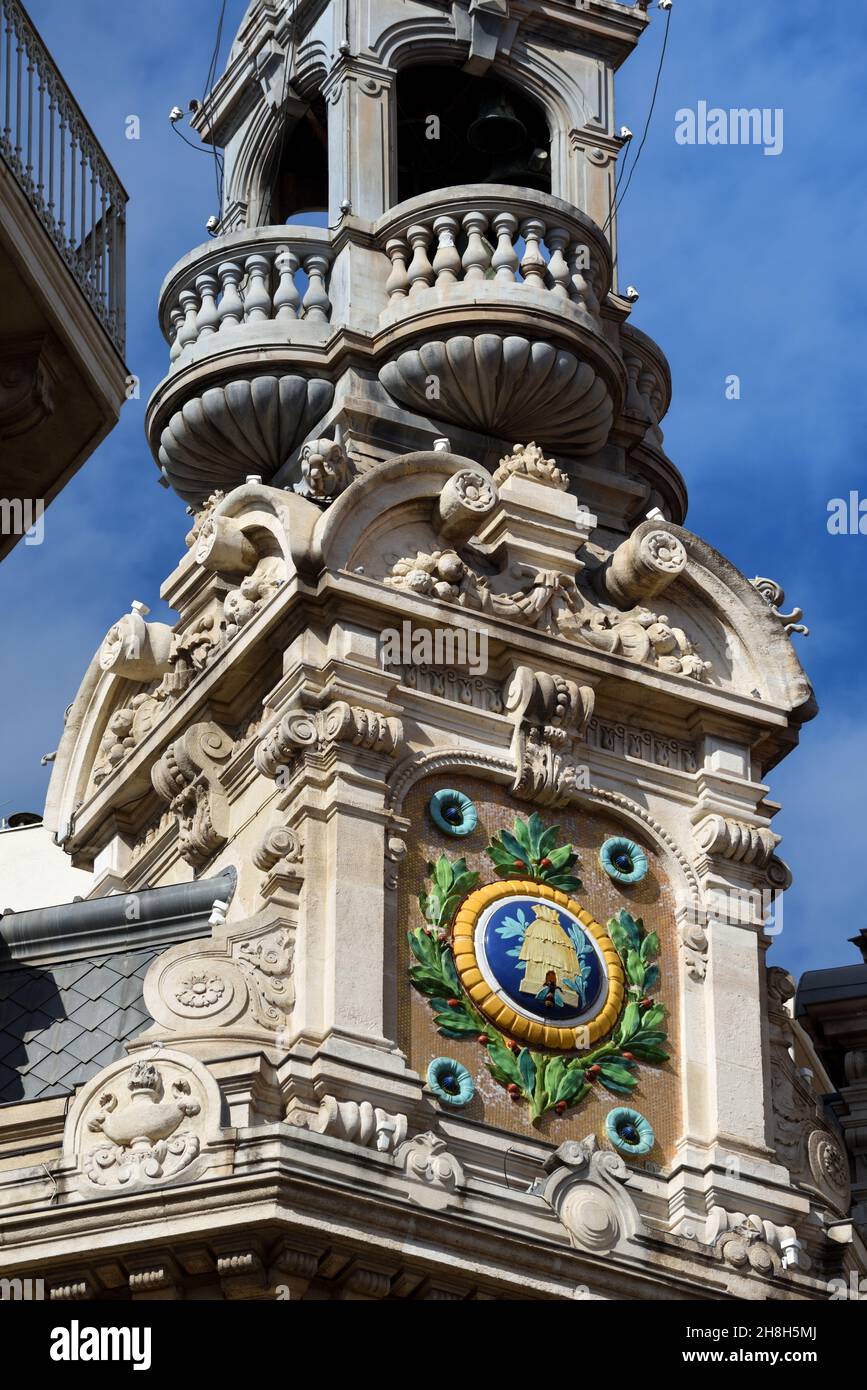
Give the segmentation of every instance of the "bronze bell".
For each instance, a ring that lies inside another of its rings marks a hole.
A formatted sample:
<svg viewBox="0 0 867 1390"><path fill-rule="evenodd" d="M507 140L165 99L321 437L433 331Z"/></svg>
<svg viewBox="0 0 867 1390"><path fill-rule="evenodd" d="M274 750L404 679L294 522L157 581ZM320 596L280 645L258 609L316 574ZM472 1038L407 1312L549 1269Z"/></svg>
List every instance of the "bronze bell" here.
<svg viewBox="0 0 867 1390"><path fill-rule="evenodd" d="M514 150L527 140L526 128L516 115L507 98L500 94L486 99L481 104L479 115L469 128L467 138L472 147L484 153L495 155Z"/></svg>

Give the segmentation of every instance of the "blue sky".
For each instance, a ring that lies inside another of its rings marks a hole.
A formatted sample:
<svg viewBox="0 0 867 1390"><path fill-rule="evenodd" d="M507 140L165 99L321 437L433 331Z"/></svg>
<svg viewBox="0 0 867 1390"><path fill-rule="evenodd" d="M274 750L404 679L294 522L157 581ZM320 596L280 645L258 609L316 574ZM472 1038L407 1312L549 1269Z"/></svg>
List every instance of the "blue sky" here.
<svg viewBox="0 0 867 1390"><path fill-rule="evenodd" d="M687 480L692 501L687 522L746 573L773 576L804 610L812 635L794 638L822 706L819 720L805 727L801 747L770 776L771 795L785 807L775 823L795 881L785 900L784 929L770 959L793 970L856 960L845 940L861 926L861 805L867 754L867 729L861 716L867 682L862 610L867 537L828 535L828 499L867 489L863 444L867 403L862 335L867 218L862 169L863 54L867 45L867 9L861 0L739 0L676 0L663 76L649 137L620 215L620 283L637 285L642 298L632 320L660 342L671 362L675 397L665 425L667 449ZM146 397L165 370L166 349L156 324L156 297L163 276L176 259L205 239L204 222L215 209L213 163L184 146L167 121L169 107L201 96L215 35L220 0L153 0L147 5L119 5L113 0L28 0L29 11L129 190L129 366L142 380L142 400L127 403L121 423L46 514L43 546L19 546L0 568L5 678L0 685L0 728L4 732L0 813L41 808L49 775L39 758L57 745L64 711L106 630L136 597L164 617L157 590L180 556L188 523L181 502L161 488L142 433ZM674 139L676 110L708 105L784 108L784 149L776 158L755 147L681 146ZM618 121L642 132L665 21L653 10L653 25L618 78ZM243 0L229 0L223 57L244 8ZM741 399L726 400L725 378L734 372L741 379ZM141 140L125 139L126 117L140 117Z"/></svg>

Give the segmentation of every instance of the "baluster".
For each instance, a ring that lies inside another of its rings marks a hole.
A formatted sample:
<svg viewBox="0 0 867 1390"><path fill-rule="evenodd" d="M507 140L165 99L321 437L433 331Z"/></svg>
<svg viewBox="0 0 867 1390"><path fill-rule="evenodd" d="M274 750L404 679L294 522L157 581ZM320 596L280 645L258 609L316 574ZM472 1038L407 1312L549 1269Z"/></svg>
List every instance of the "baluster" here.
<svg viewBox="0 0 867 1390"><path fill-rule="evenodd" d="M315 323L328 324L331 312L331 303L325 288L325 276L328 272L329 262L326 255L317 253L305 257L303 264L309 279L308 287L303 299L303 316Z"/></svg>
<svg viewBox="0 0 867 1390"><path fill-rule="evenodd" d="M227 327L231 328L240 325L244 312L244 304L238 289L242 273L239 265L232 262L224 262L219 265L217 271L222 288L222 294L219 306L220 332Z"/></svg>
<svg viewBox="0 0 867 1390"><path fill-rule="evenodd" d="M387 280L385 287L391 301L396 301L406 298L410 287L410 282L407 270L408 247L406 241L401 238L392 238L386 244L385 249L392 263L392 268Z"/></svg>
<svg viewBox="0 0 867 1390"><path fill-rule="evenodd" d="M523 222L521 230L526 243L524 256L521 261L521 270L526 286L532 290L545 290L544 280L547 266L540 249L540 242L545 235L546 225L541 219L529 218Z"/></svg>
<svg viewBox="0 0 867 1390"><path fill-rule="evenodd" d="M271 311L271 299L268 286L270 274L270 261L265 255L257 253L246 257L245 265L248 281L244 294L245 322L261 322L269 319Z"/></svg>
<svg viewBox="0 0 867 1390"><path fill-rule="evenodd" d="M468 237L467 246L461 259L464 270L464 281L469 284L483 280L491 263L491 252L482 238L488 224L487 214L478 210L473 210L464 215L462 223Z"/></svg>
<svg viewBox="0 0 867 1390"><path fill-rule="evenodd" d="M185 318L178 335L178 340L182 351L187 347L195 343L198 337L197 314L198 305L196 293L191 290L184 290L179 295L179 304Z"/></svg>
<svg viewBox="0 0 867 1390"><path fill-rule="evenodd" d="M412 248L412 259L406 272L410 283L410 297L416 297L434 283L434 270L428 255L428 250L431 234L429 226L418 224L408 228L407 238Z"/></svg>
<svg viewBox="0 0 867 1390"><path fill-rule="evenodd" d="M572 298L586 313L594 322L599 313L599 304L593 289L590 276L590 248L586 243L574 242L569 249L569 263L571 274Z"/></svg>
<svg viewBox="0 0 867 1390"><path fill-rule="evenodd" d="M455 239L459 226L458 220L452 216L440 215L433 221L433 230L438 239L438 246L432 263L436 279L437 288L447 288L458 281L462 268L462 262L455 243Z"/></svg>
<svg viewBox="0 0 867 1390"><path fill-rule="evenodd" d="M56 118L57 114L55 100L55 90L53 82L49 78L49 158L48 211L50 223L55 224L54 210L55 206L55 160Z"/></svg>
<svg viewBox="0 0 867 1390"><path fill-rule="evenodd" d="M107 215L108 208L104 168L101 164L99 176L100 211L99 222L99 232L97 252L98 278L98 289L104 311L108 309L107 300L106 247Z"/></svg>
<svg viewBox="0 0 867 1390"><path fill-rule="evenodd" d="M15 161L19 171L22 167L21 158L22 149L21 142L21 105L22 71L24 44L22 34L16 27L16 123L15 132L16 136L15 155Z"/></svg>
<svg viewBox="0 0 867 1390"><path fill-rule="evenodd" d="M81 265L82 275L86 282L87 276L87 205L86 192L87 158L82 132L82 138L80 142L80 233L78 241L79 260Z"/></svg>
<svg viewBox="0 0 867 1390"><path fill-rule="evenodd" d="M549 229L546 235L546 241L550 252L550 256L547 269L552 282L552 292L560 298L568 300L571 283L569 268L564 255L564 251L569 239L569 233L567 229L557 227Z"/></svg>
<svg viewBox="0 0 867 1390"><path fill-rule="evenodd" d="M170 312L170 318L173 330L172 334L170 352L170 362L175 363L183 350L180 338L180 333L185 317L183 310L177 305L172 308Z"/></svg>
<svg viewBox="0 0 867 1390"><path fill-rule="evenodd" d="M13 29L11 11L7 11L6 20L6 58L5 71L6 75L5 94L5 110L4 141L5 147L11 156L11 112L10 108L12 87L11 66L12 35Z"/></svg>
<svg viewBox="0 0 867 1390"><path fill-rule="evenodd" d="M75 251L75 233L77 217L77 200L76 155L78 140L78 130L70 121L69 128L70 141L69 160L69 204L68 243L70 250Z"/></svg>
<svg viewBox="0 0 867 1390"><path fill-rule="evenodd" d="M494 270L496 283L511 284L515 283L519 262L519 258L514 248L514 242L518 226L517 218L513 214L506 212L499 212L492 218L492 226L497 238L497 245L491 260L491 266Z"/></svg>
<svg viewBox="0 0 867 1390"><path fill-rule="evenodd" d="M298 258L289 247L284 245L277 248L275 267L280 280L274 296L273 306L276 320L281 321L298 318L301 304L301 298L295 283L295 276L300 263Z"/></svg>
<svg viewBox="0 0 867 1390"><path fill-rule="evenodd" d="M216 304L216 295L218 283L215 275L211 270L200 274L196 279L195 284L201 300L201 306L197 315L197 334L199 338L210 336L218 331L220 319Z"/></svg>
<svg viewBox="0 0 867 1390"><path fill-rule="evenodd" d="M33 189L33 179L33 79L34 65L33 56L29 52L27 66L27 159L25 171L25 177L28 188Z"/></svg>
<svg viewBox="0 0 867 1390"><path fill-rule="evenodd" d="M38 75L38 100L39 112L37 137L38 155L37 180L37 192L41 205L45 206L44 167L45 83L41 68Z"/></svg>
<svg viewBox="0 0 867 1390"><path fill-rule="evenodd" d="M65 203L66 161L66 128L65 114L61 103L58 99L59 125L59 168L60 172L58 213L56 221L56 226L60 239L65 240L66 211Z"/></svg>

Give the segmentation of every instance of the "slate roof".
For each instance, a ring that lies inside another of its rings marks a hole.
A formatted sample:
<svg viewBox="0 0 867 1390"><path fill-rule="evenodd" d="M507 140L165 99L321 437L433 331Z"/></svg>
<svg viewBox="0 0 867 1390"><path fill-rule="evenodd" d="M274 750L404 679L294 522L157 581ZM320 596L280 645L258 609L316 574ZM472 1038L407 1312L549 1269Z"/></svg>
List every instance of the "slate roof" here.
<svg viewBox="0 0 867 1390"><path fill-rule="evenodd" d="M124 1043L146 1029L151 1021L143 1002L143 981L150 963L169 943L210 936L210 917L215 901L230 902L236 882L235 870L228 868L214 878L0 916L0 1105L68 1094L126 1053ZM131 898L136 900L136 913L128 912Z"/></svg>
<svg viewBox="0 0 867 1390"><path fill-rule="evenodd" d="M160 948L151 947L95 960L82 960L50 967L9 970L0 973L0 1103L34 1099L68 1093L101 1070L104 1066L124 1055L124 1042L146 1028L151 1021L144 1006L142 991L144 974Z"/></svg>

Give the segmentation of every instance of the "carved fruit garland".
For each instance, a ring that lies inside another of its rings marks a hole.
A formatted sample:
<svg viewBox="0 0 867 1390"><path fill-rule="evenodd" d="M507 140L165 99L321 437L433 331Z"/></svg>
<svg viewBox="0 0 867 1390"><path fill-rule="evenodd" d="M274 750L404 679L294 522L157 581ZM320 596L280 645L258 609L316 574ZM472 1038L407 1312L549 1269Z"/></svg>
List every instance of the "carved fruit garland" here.
<svg viewBox="0 0 867 1390"><path fill-rule="evenodd" d="M445 855L427 866L431 887L418 897L425 924L407 933L414 961L409 971L413 986L431 1002L438 1031L449 1039L475 1039L486 1049L486 1068L515 1101L528 1103L533 1122L552 1109L559 1115L580 1104L596 1082L615 1094L627 1095L638 1085L637 1064L666 1062L665 1005L648 997L659 981L658 936L624 910L608 921L606 933L568 895L582 887L572 870L577 858L571 845L558 845L560 826L546 827L535 812L526 823L517 818L512 832L502 830L485 850L502 883L480 888L480 874L468 869L465 858L451 860ZM549 970L529 1007L540 1013L551 998L562 1015L571 998L579 1010L588 973L582 959L594 956L606 962L608 991L606 1004L590 1023L571 1030L526 1022L526 1011L500 1010L498 1022L491 1017L504 997L487 991L479 970L465 969L468 928L459 926L479 899L490 923L498 909L501 915L495 932L519 943L506 953L517 971L517 960L527 961L525 977L532 967L529 926L542 932L541 940L551 942L560 930L573 933L558 949L575 961L572 949L584 941L576 969L559 979ZM576 1035L599 1043L586 1049L548 1047L550 1038ZM527 907L537 914L537 921L527 924ZM509 1027L497 1026L504 1015L513 1019ZM544 1045L532 1045L543 1034Z"/></svg>

